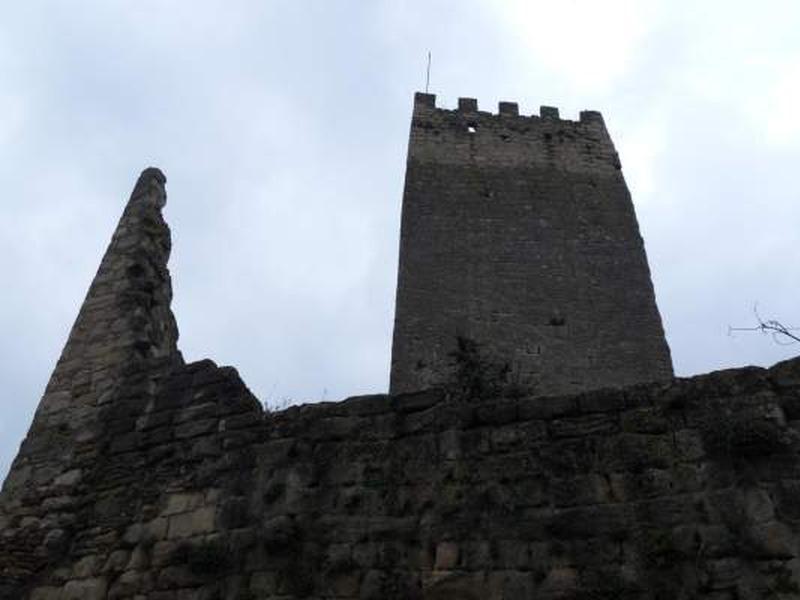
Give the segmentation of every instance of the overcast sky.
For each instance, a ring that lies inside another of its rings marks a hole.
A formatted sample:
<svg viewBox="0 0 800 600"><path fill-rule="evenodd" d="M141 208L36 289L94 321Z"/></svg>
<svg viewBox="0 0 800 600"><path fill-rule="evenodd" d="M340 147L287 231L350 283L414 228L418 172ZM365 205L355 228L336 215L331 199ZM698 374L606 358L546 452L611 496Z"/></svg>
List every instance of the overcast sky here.
<svg viewBox="0 0 800 600"><path fill-rule="evenodd" d="M757 334L728 335L728 325L752 325L755 301L764 315L798 324L800 105L800 4L796 1L546 1L209 1L101 0L70 2L5 2L0 19L0 257L4 284L0 304L0 477L13 458L139 171L153 164L167 174L169 200L164 212L173 232L172 272L181 348L188 361L207 357L236 367L260 400L272 403L330 400L387 389L404 163L413 92L424 86L426 52L433 51L431 86L440 106L455 107L459 95L477 97L481 108L494 111L498 100L519 101L522 113L537 113L540 105L560 106L562 117L577 118L580 109L601 110L621 157L647 248L658 301L678 375L749 364L767 365L800 352Z"/></svg>

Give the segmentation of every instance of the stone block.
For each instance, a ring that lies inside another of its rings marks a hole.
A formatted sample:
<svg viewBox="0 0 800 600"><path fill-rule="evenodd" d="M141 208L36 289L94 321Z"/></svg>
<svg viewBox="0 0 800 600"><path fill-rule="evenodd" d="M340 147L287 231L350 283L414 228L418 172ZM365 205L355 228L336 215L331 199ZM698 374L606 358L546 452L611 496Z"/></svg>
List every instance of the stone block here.
<svg viewBox="0 0 800 600"><path fill-rule="evenodd" d="M62 495L64 496L52 496L47 498L42 501L41 506L42 510L47 512L54 511L63 511L70 510L76 502L76 498L73 496Z"/></svg>
<svg viewBox="0 0 800 600"><path fill-rule="evenodd" d="M774 506L769 495L765 490L759 489L751 489L744 492L744 507L747 517L751 522L760 523L773 520L775 514Z"/></svg>
<svg viewBox="0 0 800 600"><path fill-rule="evenodd" d="M165 567L159 570L156 585L162 589L176 589L196 586L203 583L207 574L196 573L187 567L174 565Z"/></svg>
<svg viewBox="0 0 800 600"><path fill-rule="evenodd" d="M325 578L327 581L327 587L332 590L335 597L344 598L352 598L357 597L360 587L360 573L356 572L345 572L343 573L334 573Z"/></svg>
<svg viewBox="0 0 800 600"><path fill-rule="evenodd" d="M262 537L267 548L276 551L284 548L292 542L296 532L296 527L294 522L289 516L281 515L268 520L263 526Z"/></svg>
<svg viewBox="0 0 800 600"><path fill-rule="evenodd" d="M377 565L377 550L376 543L372 542L363 542L361 543L357 543L353 546L352 553L353 560L363 569L366 570Z"/></svg>
<svg viewBox="0 0 800 600"><path fill-rule="evenodd" d="M120 572L124 570L130 558L130 552L126 550L115 550L110 554L103 567L103 573L107 573Z"/></svg>
<svg viewBox="0 0 800 600"><path fill-rule="evenodd" d="M194 421L207 420L216 416L217 414L217 404L213 402L208 402L200 404L191 405L179 411L174 414L174 424L181 424L190 421Z"/></svg>
<svg viewBox="0 0 800 600"><path fill-rule="evenodd" d="M29 600L61 600L62 587L46 586L41 587L37 587L30 592Z"/></svg>
<svg viewBox="0 0 800 600"><path fill-rule="evenodd" d="M460 439L461 441L461 435L459 431L453 430L449 430L439 434L439 454L446 460L454 460L460 457L462 453Z"/></svg>
<svg viewBox="0 0 800 600"><path fill-rule="evenodd" d="M445 570L454 570L459 564L460 552L458 543L449 541L439 542L436 549L435 570L440 571Z"/></svg>
<svg viewBox="0 0 800 600"><path fill-rule="evenodd" d="M540 114L541 118L546 119L559 120L559 110L557 107L545 106L540 106Z"/></svg>
<svg viewBox="0 0 800 600"><path fill-rule="evenodd" d="M770 559L789 560L798 557L798 546L796 537L790 528L785 524L775 521L760 523L748 527L745 534L748 544L748 550L750 554L762 559Z"/></svg>
<svg viewBox="0 0 800 600"><path fill-rule="evenodd" d="M167 541L160 541L153 544L151 555L151 562L154 567L158 568L171 563L179 546L179 542Z"/></svg>
<svg viewBox="0 0 800 600"><path fill-rule="evenodd" d="M570 477L553 479L550 483L550 494L555 507L562 507L608 503L611 499L611 492L609 484L605 477L595 474L577 475Z"/></svg>
<svg viewBox="0 0 800 600"><path fill-rule="evenodd" d="M475 112L478 110L477 100L473 98L458 98L458 110L462 112L468 112L466 113Z"/></svg>
<svg viewBox="0 0 800 600"><path fill-rule="evenodd" d="M553 438L580 437L585 437L591 435L606 435L616 432L619 428L617 414L607 414L599 413L575 417L567 417L553 421L550 426L550 431Z"/></svg>
<svg viewBox="0 0 800 600"><path fill-rule="evenodd" d="M148 543L159 540L163 540L166 536L169 522L167 518L157 518L145 523L142 541Z"/></svg>
<svg viewBox="0 0 800 600"><path fill-rule="evenodd" d="M167 535L168 539L176 539L194 536L212 532L215 528L215 507L211 506L201 507L188 513L177 514L169 517L169 522Z"/></svg>
<svg viewBox="0 0 800 600"><path fill-rule="evenodd" d="M513 570L507 570L503 571L495 571L488 574L487 581L488 598L511 599L536 598L535 593L535 587L532 574L529 572Z"/></svg>
<svg viewBox="0 0 800 600"><path fill-rule="evenodd" d="M493 554L491 544L488 540L475 540L462 543L462 562L467 569L472 571L487 570L493 566Z"/></svg>
<svg viewBox="0 0 800 600"><path fill-rule="evenodd" d="M137 544L142 540L144 531L145 529L143 523L134 523L128 527L122 537L123 543L133 546Z"/></svg>
<svg viewBox="0 0 800 600"><path fill-rule="evenodd" d="M252 412L247 412L227 417L222 421L220 427L226 431L255 427L262 422L263 418L262 413Z"/></svg>
<svg viewBox="0 0 800 600"><path fill-rule="evenodd" d="M77 560L73 570L73 576L77 579L84 579L89 578L100 573L100 569L102 566L102 558L97 555L88 555Z"/></svg>
<svg viewBox="0 0 800 600"><path fill-rule="evenodd" d="M519 111L517 102L510 102L502 101L498 103L498 114L505 116L509 116L514 117L519 116Z"/></svg>
<svg viewBox="0 0 800 600"><path fill-rule="evenodd" d="M114 580L109 589L108 596L108 600L126 600L137 597L135 595L148 585L150 581L150 574L133 571L126 571Z"/></svg>
<svg viewBox="0 0 800 600"><path fill-rule="evenodd" d="M135 571L147 569L150 565L150 553L143 546L137 546L131 553L129 561L125 567L125 571L135 570Z"/></svg>
<svg viewBox="0 0 800 600"><path fill-rule="evenodd" d="M702 459L706 456L706 452L700 431L690 429L683 429L673 432L676 458L681 461L688 462L695 462Z"/></svg>
<svg viewBox="0 0 800 600"><path fill-rule="evenodd" d="M664 469L644 468L633 472L614 473L610 476L611 488L614 498L625 501L636 501L671 494L676 487L672 472Z"/></svg>
<svg viewBox="0 0 800 600"><path fill-rule="evenodd" d="M369 570L366 573L362 582L359 593L359 600L383 600L386 596L384 590L384 585L386 577L384 571L374 570Z"/></svg>
<svg viewBox="0 0 800 600"><path fill-rule="evenodd" d="M67 582L63 589L59 600L106 600L108 585L105 578L93 578L89 579L75 580Z"/></svg>
<svg viewBox="0 0 800 600"><path fill-rule="evenodd" d="M214 433L218 430L219 420L214 418L196 421L189 421L180 425L175 428L175 437L178 439L183 439L195 437L202 435L206 435Z"/></svg>
<svg viewBox="0 0 800 600"><path fill-rule="evenodd" d="M186 512L194 509L202 505L204 501L204 495L200 492L192 493L179 493L171 494L167 497L166 502L161 514L165 516Z"/></svg>
<svg viewBox="0 0 800 600"><path fill-rule="evenodd" d="M620 418L622 431L632 433L666 433L669 429L669 422L660 409L656 408L640 408L642 409L629 410L622 413Z"/></svg>
<svg viewBox="0 0 800 600"><path fill-rule="evenodd" d="M250 574L250 590L258 596L269 596L275 594L277 591L277 574L273 571L261 571Z"/></svg>
<svg viewBox="0 0 800 600"><path fill-rule="evenodd" d="M538 590L538 597L545 599L564 599L576 597L579 586L579 580L578 573L574 568L568 567L556 567L549 570Z"/></svg>
<svg viewBox="0 0 800 600"><path fill-rule="evenodd" d="M508 424L518 420L519 417L517 400L509 399L505 399L492 402L483 402L478 405L476 409L476 416L478 424L501 425Z"/></svg>
<svg viewBox="0 0 800 600"><path fill-rule="evenodd" d="M72 469L65 472L55 478L53 482L54 486L73 486L80 481L82 474L82 469Z"/></svg>
<svg viewBox="0 0 800 600"><path fill-rule="evenodd" d="M511 539L513 540L500 540L496 542L497 555L493 565L494 569L507 570L526 569L529 563L528 548L528 542L524 540Z"/></svg>
<svg viewBox="0 0 800 600"><path fill-rule="evenodd" d="M703 582L706 587L715 590L732 589L736 587L738 581L741 576L741 568L740 559L733 557L707 561L704 565L702 576Z"/></svg>

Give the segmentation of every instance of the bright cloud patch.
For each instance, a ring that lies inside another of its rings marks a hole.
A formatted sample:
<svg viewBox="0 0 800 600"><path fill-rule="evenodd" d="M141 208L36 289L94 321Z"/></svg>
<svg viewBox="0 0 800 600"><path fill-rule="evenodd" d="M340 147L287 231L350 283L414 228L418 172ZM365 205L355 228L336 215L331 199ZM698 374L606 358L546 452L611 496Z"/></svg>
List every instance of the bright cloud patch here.
<svg viewBox="0 0 800 600"><path fill-rule="evenodd" d="M634 0L613 0L606 2L576 0L560 2L531 2L527 0L513 0L494 5L497 15L523 48L530 52L532 62L568 80L574 88L583 91L605 90L630 68L647 36L655 24L658 11L658 4L641 2Z"/></svg>

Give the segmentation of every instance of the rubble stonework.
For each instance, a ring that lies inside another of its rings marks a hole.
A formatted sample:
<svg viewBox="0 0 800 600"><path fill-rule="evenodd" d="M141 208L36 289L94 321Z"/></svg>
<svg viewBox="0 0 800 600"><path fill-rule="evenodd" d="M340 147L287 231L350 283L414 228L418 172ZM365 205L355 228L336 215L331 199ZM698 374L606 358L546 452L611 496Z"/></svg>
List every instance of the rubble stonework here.
<svg viewBox="0 0 800 600"><path fill-rule="evenodd" d="M96 465L104 460L110 432L107 428L106 416L115 412L124 398L134 398L136 403L146 404L164 375L184 363L177 347L178 330L170 306L172 294L167 262L171 248L170 233L160 211L166 202L165 177L158 169L149 168L140 175L38 407L31 427L3 485L0 507L0 566L0 591L47 567L54 552L61 552L72 543L69 533L88 508L82 503L80 491L96 485ZM21 520L22 527L13 526Z"/></svg>
<svg viewBox="0 0 800 600"><path fill-rule="evenodd" d="M0 495L0 600L248 600L345 599L349 600L706 599L712 600L800 598L800 508L800 358L767 369L744 368L695 377L551 396L534 394L459 396L452 388L363 397L265 412L234 370L207 360L185 364L177 348L177 329L170 308L169 231L162 218L165 177L149 168L140 177Z"/></svg>
<svg viewBox="0 0 800 600"><path fill-rule="evenodd" d="M543 393L563 393L672 378L672 368L634 210L616 152L599 112L583 111L578 122L560 119L557 108L543 107L540 116L520 116L516 103L500 102L498 115L478 110L476 100L461 98L457 111L435 107L435 95L415 95L404 190L390 391L394 393L420 389L445 382L449 378L458 337L475 341L496 361L508 364L512 381Z"/></svg>

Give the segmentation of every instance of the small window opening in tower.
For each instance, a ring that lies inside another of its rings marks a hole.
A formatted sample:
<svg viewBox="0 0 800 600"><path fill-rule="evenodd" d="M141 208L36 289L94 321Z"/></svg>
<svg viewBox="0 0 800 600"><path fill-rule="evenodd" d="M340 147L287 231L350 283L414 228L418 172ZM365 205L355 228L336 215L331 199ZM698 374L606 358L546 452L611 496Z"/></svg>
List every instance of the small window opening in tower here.
<svg viewBox="0 0 800 600"><path fill-rule="evenodd" d="M469 124L467 127L467 129L468 133L473 134L475 134L477 129L476 125L474 124Z"/></svg>

